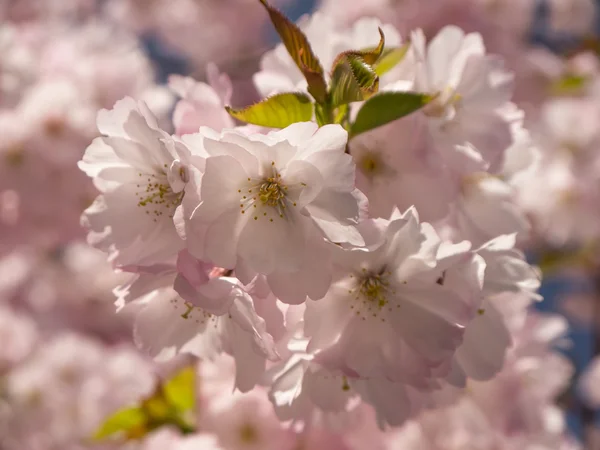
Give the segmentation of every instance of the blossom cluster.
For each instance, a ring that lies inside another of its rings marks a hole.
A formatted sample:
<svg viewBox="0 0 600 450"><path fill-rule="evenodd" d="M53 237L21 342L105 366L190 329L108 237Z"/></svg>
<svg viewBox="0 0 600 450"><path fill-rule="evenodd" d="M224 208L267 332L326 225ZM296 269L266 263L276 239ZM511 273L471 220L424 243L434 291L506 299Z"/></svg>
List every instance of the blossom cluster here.
<svg viewBox="0 0 600 450"><path fill-rule="evenodd" d="M581 445L569 432L557 398L572 390L574 366L555 349L568 347L566 318L537 312L542 271L526 259L524 250L576 248L575 254L557 257L595 268L594 248L600 232L597 209L600 73L597 55L585 50L564 58L524 43L537 7L534 0L362 1L323 0L318 9L294 24L265 0L192 1L80 0L71 3L18 0L0 8L0 121L0 341L0 400L0 448L33 450L106 448L139 450L456 449L581 449ZM549 25L563 34L589 31L593 7L589 0L552 0ZM194 76L172 74L162 86L154 63L144 49L149 37L185 59ZM581 379L578 391L591 408L599 405L597 359ZM255 58L270 18L283 42ZM247 108L231 107L252 99L258 101Z"/></svg>
<svg viewBox="0 0 600 450"><path fill-rule="evenodd" d="M175 135L165 132L145 104L126 97L97 116L101 134L87 149L79 165L102 193L82 216L92 244L108 253L115 267L132 275L130 281L116 290L119 309L139 308L134 329L136 343L153 356L163 360L183 351L209 361L224 353L235 358L235 387L243 393L264 385L280 419L306 426L349 411L364 403L373 407L379 426L399 426L422 410L439 406L446 391L465 387L470 380L487 381L500 371L512 339L501 308L507 294L524 296L523 308L538 298L539 274L515 247L517 237L527 232L529 224L514 198L513 180L529 168L536 155L519 109L510 102L512 77L497 58L487 54L480 36L449 25L428 42L421 30L412 33L406 56L399 65L380 78L380 93L414 91L432 96L432 101L414 114L351 139L343 125L297 122L275 132L251 125L235 128L224 110L232 91L226 77L211 68L209 85L174 76L169 84L182 98L174 110ZM382 29L388 46L401 45L401 37L393 27L372 19L362 19L350 28L337 28L326 16L317 13L300 24L320 61L327 67L341 49L374 47ZM259 91L266 95L308 88L282 44L266 54L254 79Z"/></svg>

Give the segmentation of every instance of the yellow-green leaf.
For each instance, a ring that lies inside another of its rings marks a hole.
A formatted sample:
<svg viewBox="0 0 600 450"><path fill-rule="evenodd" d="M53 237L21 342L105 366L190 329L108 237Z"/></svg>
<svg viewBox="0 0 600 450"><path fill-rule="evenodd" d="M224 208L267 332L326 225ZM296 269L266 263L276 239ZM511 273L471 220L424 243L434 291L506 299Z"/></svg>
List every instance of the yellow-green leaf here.
<svg viewBox="0 0 600 450"><path fill-rule="evenodd" d="M284 128L296 122L300 122L311 121L313 114L313 105L308 95L301 93L280 93L272 96L255 104L242 109L237 110L230 107L225 107L229 114L235 118L244 122L265 127L278 128Z"/></svg>
<svg viewBox="0 0 600 450"><path fill-rule="evenodd" d="M332 106L336 107L348 103L366 100L378 91L379 85L379 78L371 66L364 61L360 56L348 54L337 64L332 75L330 96Z"/></svg>
<svg viewBox="0 0 600 450"><path fill-rule="evenodd" d="M168 404L172 406L177 412L182 413L194 408L196 397L196 373L193 367L186 367L169 380L163 385L163 390L164 396Z"/></svg>
<svg viewBox="0 0 600 450"><path fill-rule="evenodd" d="M351 126L350 135L355 136L361 133L371 130L408 115L421 108L431 100L431 96L410 92L383 92L373 96L363 104Z"/></svg>
<svg viewBox="0 0 600 450"><path fill-rule="evenodd" d="M383 32L381 28L377 28L380 35L380 40L378 46L374 50L368 51L359 52L359 54L367 64L373 65L378 61L384 50L385 44L385 37Z"/></svg>
<svg viewBox="0 0 600 450"><path fill-rule="evenodd" d="M265 0L259 0L266 9L275 28L287 50L299 69L303 72L308 84L308 90L319 103L325 101L324 95L326 83L323 75L324 71L318 58L314 53L307 38L297 25L292 22L282 13L277 9L272 6Z"/></svg>
<svg viewBox="0 0 600 450"><path fill-rule="evenodd" d="M315 117L318 125L321 126L332 123L333 119L331 112L327 105L315 104Z"/></svg>
<svg viewBox="0 0 600 450"><path fill-rule="evenodd" d="M339 107L335 113L334 122L334 123L339 124L343 124L348 120L349 112L350 112L348 104L344 104Z"/></svg>
<svg viewBox="0 0 600 450"><path fill-rule="evenodd" d="M122 434L126 440L139 439L155 429L165 426L173 426L177 428L183 433L189 433L194 431L193 422L193 412L196 402L196 374L194 368L190 366L181 370L168 380L158 383L152 394L140 401L139 405L120 410L110 416L106 420L93 436L94 441L103 440L117 434Z"/></svg>
<svg viewBox="0 0 600 450"><path fill-rule="evenodd" d="M155 395L146 399L142 402L142 406L147 418L154 423L167 421L169 417L173 415L174 409L167 401L160 390Z"/></svg>
<svg viewBox="0 0 600 450"><path fill-rule="evenodd" d="M400 47L386 48L383 52L380 57L373 66L375 71L380 77L395 67L403 60L407 53L410 47L410 43L406 43Z"/></svg>
<svg viewBox="0 0 600 450"><path fill-rule="evenodd" d="M378 29L380 36L380 40L377 47L363 50L351 50L340 53L334 60L332 67L333 69L342 61L349 56L357 56L363 59L366 64L372 65L376 63L384 51L385 41L385 37L383 32L380 27Z"/></svg>
<svg viewBox="0 0 600 450"><path fill-rule="evenodd" d="M112 436L118 433L123 433L127 435L132 434L136 434L135 431L141 428L143 428L146 422L146 415L142 408L138 407L131 407L120 410L108 417L95 433L93 439L97 441L103 440Z"/></svg>

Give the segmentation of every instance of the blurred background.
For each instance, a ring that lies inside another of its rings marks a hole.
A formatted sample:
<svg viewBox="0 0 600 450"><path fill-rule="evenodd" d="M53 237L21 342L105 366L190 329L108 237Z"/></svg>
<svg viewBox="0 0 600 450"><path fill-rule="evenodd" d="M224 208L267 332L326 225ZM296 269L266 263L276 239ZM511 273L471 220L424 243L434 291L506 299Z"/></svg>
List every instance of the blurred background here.
<svg viewBox="0 0 600 450"><path fill-rule="evenodd" d="M148 363L131 343L131 318L114 313L112 290L120 281L101 253L87 247L78 216L97 194L91 182L75 165L97 132L94 119L99 108L108 108L125 95L145 100L167 127L175 99L165 85L170 74L184 74L205 81L207 63L213 62L234 80L233 105L245 105L259 97L251 83L262 54L279 40L258 0L0 0L0 377L16 372L24 406L36 402L51 383L48 367L62 357L86 359L86 368L79 374L62 373L62 377L104 374L95 391L80 401L91 401L127 377L122 372L135 372ZM520 243L531 261L541 267L544 273L540 310L566 316L571 330L559 346L575 366L572 384L558 400L568 411L570 429L580 438L596 418L595 410L581 400L577 380L600 350L600 188L600 167L589 155L600 152L599 86L600 80L600 2L591 0L354 0L273 0L294 21L319 7L343 26L364 15L373 15L396 26L405 37L411 29L422 28L430 38L447 23L482 34L489 53L499 54L516 77L514 102L526 112L526 123L544 157L542 167L519 200L534 224L532 237ZM0 411L0 432L32 434L26 423L51 417L65 407L65 390L36 419L26 407L19 422L17 407ZM73 418L65 418L52 429L66 441ZM113 374L109 363L129 354L129 368ZM109 399L94 413L100 418L112 409ZM81 418L80 430L90 428L98 417Z"/></svg>

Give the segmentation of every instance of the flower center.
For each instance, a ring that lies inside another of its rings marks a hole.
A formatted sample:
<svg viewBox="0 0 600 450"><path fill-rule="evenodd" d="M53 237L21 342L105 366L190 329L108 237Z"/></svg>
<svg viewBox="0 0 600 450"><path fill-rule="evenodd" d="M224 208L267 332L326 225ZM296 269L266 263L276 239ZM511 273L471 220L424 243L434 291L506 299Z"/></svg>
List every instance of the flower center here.
<svg viewBox="0 0 600 450"><path fill-rule="evenodd" d="M285 208L285 200L287 187L281 183L281 177L278 173L275 178L267 178L264 183L260 186L258 196L263 205Z"/></svg>
<svg viewBox="0 0 600 450"><path fill-rule="evenodd" d="M388 175L392 175L393 171L389 167L380 153L373 151L367 151L358 157L357 166L364 176L372 181L376 177Z"/></svg>
<svg viewBox="0 0 600 450"><path fill-rule="evenodd" d="M239 436L242 443L247 444L254 444L258 442L259 438L259 434L255 427L251 423L246 423L241 426L239 430Z"/></svg>
<svg viewBox="0 0 600 450"><path fill-rule="evenodd" d="M16 145L9 147L7 151L4 152L5 161L9 166L14 167L18 167L22 166L26 159L26 152L25 148L23 144L16 144Z"/></svg>
<svg viewBox="0 0 600 450"><path fill-rule="evenodd" d="M440 93L427 105L423 109L424 114L429 117L442 118L447 118L452 115L451 110L457 108L463 96L455 92L450 88L448 88Z"/></svg>
<svg viewBox="0 0 600 450"><path fill-rule="evenodd" d="M374 182L376 179L381 178L393 177L396 173L389 164L387 160L388 158L384 151L380 150L383 145L376 141L374 145L359 145L351 147L351 154L356 163L356 166L360 171L370 182Z"/></svg>
<svg viewBox="0 0 600 450"><path fill-rule="evenodd" d="M163 171L159 176L153 174L147 175L146 180L136 185L138 189L136 196L138 200L137 207L146 208L146 214L154 217L153 219L155 223L159 217L163 216L166 212L169 218L173 217L174 210L180 205L184 195L184 191L174 193ZM140 178L145 174L139 173Z"/></svg>
<svg viewBox="0 0 600 450"><path fill-rule="evenodd" d="M248 178L247 180L248 184L242 189L238 189L238 193L242 195L240 202L241 213L244 214L251 209L254 213L254 221L264 217L273 223L275 217L286 218L286 209L292 206L297 206L297 203L289 198L288 186L283 181L281 175L275 168L275 162L271 162L271 175L267 177L258 179ZM307 187L303 182L296 186L292 186L293 189Z"/></svg>
<svg viewBox="0 0 600 450"><path fill-rule="evenodd" d="M363 268L361 273L357 275L350 275L350 278L354 280L353 287L347 292L354 296L353 301L350 307L357 316L362 316L363 321L369 318L376 318L387 309L388 313L392 311L393 296L397 291L391 286L390 279L391 274L384 266L381 270L374 272ZM385 323L385 315L379 319Z"/></svg>
<svg viewBox="0 0 600 450"><path fill-rule="evenodd" d="M212 326L215 330L218 326L218 317L220 317L207 312L202 309L184 301L184 300L178 297L174 297L169 301L174 309L179 312L182 319L194 321L196 324L201 325Z"/></svg>
<svg viewBox="0 0 600 450"><path fill-rule="evenodd" d="M389 288L388 273L383 271L382 273L376 274L368 273L362 276L357 287L359 293L364 299L381 308L388 303L387 298Z"/></svg>

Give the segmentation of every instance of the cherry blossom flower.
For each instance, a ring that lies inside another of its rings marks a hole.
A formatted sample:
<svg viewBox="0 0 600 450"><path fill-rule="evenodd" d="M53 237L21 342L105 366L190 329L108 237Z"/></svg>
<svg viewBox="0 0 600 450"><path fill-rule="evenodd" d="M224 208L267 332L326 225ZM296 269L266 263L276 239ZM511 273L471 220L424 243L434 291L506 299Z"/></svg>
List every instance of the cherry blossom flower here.
<svg viewBox="0 0 600 450"><path fill-rule="evenodd" d="M103 193L85 212L82 221L90 229L89 242L107 252L115 263L120 265L143 264L148 265L163 261L184 246L176 231L173 221L173 216L183 197L183 189L189 177L186 161L188 155L182 152L182 148L169 145L170 136L159 128L153 115L143 103L137 103L129 97L118 102L113 110L102 110L98 116L98 126L104 137L96 138L88 148L79 166L89 176L93 178L97 188Z"/></svg>
<svg viewBox="0 0 600 450"><path fill-rule="evenodd" d="M224 106L230 104L232 92L231 82L226 74L220 74L214 64L207 67L208 84L197 82L191 78L172 75L169 80L169 87L183 99L176 104L173 120L176 134L181 135L198 132L201 126L207 126L215 129L232 128L234 124L231 116L226 112Z"/></svg>
<svg viewBox="0 0 600 450"><path fill-rule="evenodd" d="M481 300L481 287L484 265L481 258L458 247L446 247L443 251L448 253L436 268L436 254L440 241L431 228L420 224L414 210L408 210L403 216L396 212L389 222L382 219L371 222L362 229L370 234L369 251L362 249L350 250L339 255L338 263L343 274L334 284L324 299L307 305L305 332L310 338L309 351L321 350L317 358L318 362L338 368L347 374L357 377L386 377L390 380L421 385L443 368L462 341L464 327L473 318Z"/></svg>
<svg viewBox="0 0 600 450"><path fill-rule="evenodd" d="M0 349L0 446L9 450L87 449L95 429L116 411L138 403L156 388L156 377L168 379L175 368L196 364L195 412L188 435L164 426L133 442L101 442L98 448L135 450L352 449L498 450L581 449L570 437L556 398L569 385L574 369L554 348L566 344L564 318L531 312L542 274L524 256L530 229L542 249L545 243L585 245L598 239L600 67L592 51L564 58L526 43L536 1L492 0L322 1L321 9L298 20L330 81L336 54L375 47L383 30L386 50L411 42L402 61L379 78L380 92L420 92L432 97L425 108L357 136L348 124L296 123L277 131L251 125L238 127L225 105L258 95L307 90L307 82L283 43L261 55L255 54L270 16L256 0L226 0L212 4L190 0L79 0L71 5L25 0L0 8L8 23L0 29L0 246L0 333L8 343ZM579 32L589 28L591 0L548 0L551 28ZM172 74L166 86L156 84L153 45L185 57L185 65L205 81ZM582 378L579 390L595 406L596 361ZM364 103L350 106L350 123ZM81 242L85 231L94 248Z"/></svg>
<svg viewBox="0 0 600 450"><path fill-rule="evenodd" d="M600 144L600 135L596 127L592 125L600 115L600 111L594 98L584 97L580 98L558 98L547 102L541 110L539 128L533 132L542 151L537 167L521 181L518 193L518 204L532 216L533 228L538 236L555 245L562 245L570 243L586 243L596 238L598 234L598 220L595 208L590 206L595 204L599 192L597 188L598 168L597 148ZM540 179L544 184L540 186Z"/></svg>
<svg viewBox="0 0 600 450"><path fill-rule="evenodd" d="M267 358L277 360L278 356L273 344L273 338L267 333L264 320L258 316L254 308L252 299L237 279L227 276L227 271L195 260L184 250L178 259L177 266L167 264L148 268L138 268L138 273L133 276L129 283L117 289L120 309L136 311L134 335L137 345L159 361L165 361L180 353L187 353L210 360L224 352L233 356L236 361L236 386L244 392L253 388L263 374Z"/></svg>
<svg viewBox="0 0 600 450"><path fill-rule="evenodd" d="M351 391L351 384L347 377L328 370L313 360L315 356L305 352L308 340L290 340L290 345L295 351L287 360L276 365L271 368L268 375L270 386L269 397L279 418L284 421L292 421L307 424L311 424L315 415L322 412L332 414L342 413L348 410L350 398L357 395Z"/></svg>
<svg viewBox="0 0 600 450"><path fill-rule="evenodd" d="M502 303L507 302L507 295L519 295L524 297L525 303L520 307L521 311L530 304L532 300L541 300L541 296L537 293L541 276L538 270L527 263L522 253L515 248L515 235L505 235L497 238L483 245L477 252L485 261L486 265L484 281L482 291L484 298L475 318L466 328L463 341L456 353L453 365L452 384L465 385L468 379L482 381L489 380L503 368L506 354L512 343L511 325L503 311Z"/></svg>
<svg viewBox="0 0 600 450"><path fill-rule="evenodd" d="M516 203L516 193L508 183L499 178L484 172L479 172L462 178L461 195L455 205L450 218L453 222L456 238L463 238L472 241L475 245L479 245L497 236L506 234L517 233L522 237L526 237L529 230L529 224L523 212Z"/></svg>
<svg viewBox="0 0 600 450"><path fill-rule="evenodd" d="M242 281L249 283L256 273L265 274L272 290L281 301L300 304L308 296L314 299L322 297L329 286L331 273L328 261L328 246L323 237L333 242L361 245L365 242L355 228L365 204L364 196L354 186L354 168L351 157L344 153L347 134L340 126L332 125L319 128L314 123L301 123L267 135L253 134L249 137L237 131L226 131L219 135L210 129L202 129L199 137L205 150L210 156L206 159L199 192L201 201L189 219L194 227L201 228L204 238L196 246L187 248L200 259L208 260L221 267L234 268Z"/></svg>
<svg viewBox="0 0 600 450"><path fill-rule="evenodd" d="M465 34L460 28L449 26L442 29L426 47L423 31L413 32L411 36L412 50L416 63L416 74L414 89L419 92L429 93L436 96L423 110L429 121L430 130L437 145L441 147L440 155L453 170L460 172L478 162L493 172L501 167L503 151L512 144L512 138L509 121L504 118L499 110L509 101L512 91L512 77L504 71L498 58L486 55L481 35L475 33ZM459 151L452 151L453 146L464 146L468 144L470 148Z"/></svg>
<svg viewBox="0 0 600 450"><path fill-rule="evenodd" d="M297 444L294 431L283 428L274 413L265 393L262 389L258 388L253 391L245 394L237 393L227 396L221 396L210 403L204 419L200 421L201 428L207 431L215 433L219 441L224 448L234 450L252 450L256 449L275 450L295 449Z"/></svg>
<svg viewBox="0 0 600 450"><path fill-rule="evenodd" d="M111 106L123 96L131 95L149 100L150 106L161 118L169 107L170 99L164 96L166 89L155 86L153 68L134 36L116 30L102 21L91 21L76 27L63 26L47 18L52 24L44 22L11 23L2 29L0 40L2 59L0 66L0 127L5 138L0 148L2 156L0 192L3 213L0 222L1 233L12 236L10 240L51 249L83 236L79 221L82 207L90 204L97 193L90 179L76 169L75 162L81 158L83 149L97 134L95 118L98 108ZM39 5L29 2L32 8L53 9L49 4Z"/></svg>
<svg viewBox="0 0 600 450"><path fill-rule="evenodd" d="M356 176L357 187L366 195L369 201L369 217L389 217L394 208L405 210L412 206L416 207L422 220L432 222L443 220L450 213L450 207L457 199L460 189L455 180L442 165L431 156L435 150L424 119L419 115L415 114L353 138L348 145L357 167Z"/></svg>
<svg viewBox="0 0 600 450"><path fill-rule="evenodd" d="M467 390L462 392L457 402L424 413L415 420L388 435L390 445L400 445L404 448L415 449L461 449L466 445L483 450L488 448L511 449L526 448L577 449L573 439L566 435L564 417L552 403L553 398L563 389L573 370L563 357L551 351L551 344L560 339L565 331L565 322L556 316L539 316L532 314L517 327L510 329L516 337L507 357L507 363L500 374L492 380L481 382L470 382Z"/></svg>

